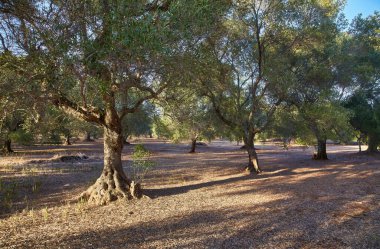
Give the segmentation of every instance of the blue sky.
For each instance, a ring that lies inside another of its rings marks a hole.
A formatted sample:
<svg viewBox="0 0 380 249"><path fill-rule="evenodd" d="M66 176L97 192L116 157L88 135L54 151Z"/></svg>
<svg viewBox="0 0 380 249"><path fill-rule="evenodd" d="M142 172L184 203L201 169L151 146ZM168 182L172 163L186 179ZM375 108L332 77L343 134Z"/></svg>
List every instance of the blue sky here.
<svg viewBox="0 0 380 249"><path fill-rule="evenodd" d="M360 13L362 13L364 17L373 14L375 10L380 11L380 0L347 0L347 3L344 12L347 18L351 21L354 17Z"/></svg>

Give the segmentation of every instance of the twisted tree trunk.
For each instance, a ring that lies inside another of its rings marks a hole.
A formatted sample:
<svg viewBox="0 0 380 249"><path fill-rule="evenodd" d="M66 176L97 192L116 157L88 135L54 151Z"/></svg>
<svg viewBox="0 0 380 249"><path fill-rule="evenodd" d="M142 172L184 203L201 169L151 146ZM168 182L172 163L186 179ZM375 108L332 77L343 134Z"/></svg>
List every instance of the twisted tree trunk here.
<svg viewBox="0 0 380 249"><path fill-rule="evenodd" d="M129 180L123 170L121 156L124 142L121 132L113 130L105 126L104 131L104 167L101 175L94 184L81 195L82 198L97 204L103 205L118 199L124 199L139 198L142 196L140 184Z"/></svg>
<svg viewBox="0 0 380 249"><path fill-rule="evenodd" d="M253 147L255 146L246 146L249 157L249 160L248 165L246 168L247 171L251 172L255 172L258 174L260 174L262 171L260 167L259 166L259 162L257 153L255 148Z"/></svg>
<svg viewBox="0 0 380 249"><path fill-rule="evenodd" d="M249 161L247 167L244 169L249 172L255 172L258 174L262 172L261 167L260 169L258 157L254 144L254 139L255 135L253 131L248 131L250 130L246 131L246 136L244 136L244 146L248 153L248 155Z"/></svg>

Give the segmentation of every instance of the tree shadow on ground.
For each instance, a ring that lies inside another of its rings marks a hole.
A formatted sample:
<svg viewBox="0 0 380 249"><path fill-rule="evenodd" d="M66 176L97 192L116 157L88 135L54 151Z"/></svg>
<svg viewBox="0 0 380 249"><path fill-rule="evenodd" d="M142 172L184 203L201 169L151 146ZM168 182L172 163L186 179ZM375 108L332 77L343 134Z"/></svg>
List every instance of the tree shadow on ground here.
<svg viewBox="0 0 380 249"><path fill-rule="evenodd" d="M296 157L293 161L283 160L287 157L270 157L276 153L263 155L264 174L257 176L237 174L230 177L217 175L210 179L204 178L203 182L159 189L148 188L146 194L156 197L148 205L155 205L156 200L170 201L177 203L186 202L187 195L191 190L211 200L212 205L195 207L189 212L184 214L175 210L163 217L158 216L146 221L142 220L132 223L121 223L113 224L111 220L105 221L105 226L100 229L90 229L72 234L66 233L55 238L47 235L45 247L82 248L158 248L162 247L173 248L379 248L380 240L380 202L379 195L380 191L378 161L359 162L346 159L342 165L333 160L324 163L305 161L304 157ZM25 239L12 247L41 246L38 241ZM193 170L200 174L209 172L207 165L195 165ZM189 173L189 167L185 164L179 164L180 170L176 174ZM225 160L221 169L231 167L235 170L240 165L238 161L230 167ZM123 217L126 221L130 218L126 212ZM239 202L242 197L245 202ZM229 199L228 203L222 202Z"/></svg>
<svg viewBox="0 0 380 249"><path fill-rule="evenodd" d="M380 210L378 192L366 192L346 193L330 195L323 192L330 187L314 185L318 183L330 183L332 188L338 188L344 179L340 177L343 172L339 172L296 181L274 182L265 186L260 184L248 186L250 192L236 192L232 190L215 198L229 198L234 202L233 196L239 196L251 193L268 195L283 196L284 197L255 204L243 203L238 203L219 209L210 207L203 210L196 210L189 214L183 215L171 215L163 220L159 217L147 222L141 222L117 228L87 231L79 234L64 236L55 242L62 246L78 248L88 247L97 248L152 248L164 246L168 248L373 248L379 248L380 242L379 230L380 226L379 214ZM248 181L253 182L260 179L253 179L248 176L239 176L210 183L194 184L192 190L219 185L229 189L228 185L235 184L242 181ZM379 179L379 175L374 174L365 178L370 184L375 183ZM314 187L311 192L305 195L298 189ZM189 190L185 187L175 190L179 194ZM160 197L166 198L165 194Z"/></svg>
<svg viewBox="0 0 380 249"><path fill-rule="evenodd" d="M69 197L77 195L88 186L100 175L102 164L96 164L92 163L83 163L79 164L75 163L44 163L29 165L21 165L12 167L13 173L2 174L1 183L2 187L0 190L0 218L6 218L25 209L37 209L56 206L58 204L62 205L73 200Z"/></svg>
<svg viewBox="0 0 380 249"><path fill-rule="evenodd" d="M238 176L224 179L220 180L210 181L182 186L176 187L171 187L159 189L144 189L144 194L152 198L162 197L166 196L177 195L185 193L189 191L210 187L218 185L228 184L243 180L252 179L253 175L240 175Z"/></svg>

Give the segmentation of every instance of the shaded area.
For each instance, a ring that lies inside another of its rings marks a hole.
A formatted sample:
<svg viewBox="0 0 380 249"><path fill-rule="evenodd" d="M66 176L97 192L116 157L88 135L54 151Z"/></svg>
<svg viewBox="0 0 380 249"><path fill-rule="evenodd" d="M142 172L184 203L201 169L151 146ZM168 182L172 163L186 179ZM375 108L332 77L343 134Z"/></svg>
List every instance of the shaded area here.
<svg viewBox="0 0 380 249"><path fill-rule="evenodd" d="M235 146L228 145L214 148L212 144L195 155L189 155L179 146L150 143L146 145L153 151L157 167L146 179L146 193L154 199L115 204L105 207L95 207L63 219L59 210L44 221L35 221L27 223L14 224L27 227L21 232L15 228L9 229L5 235L0 233L0 247L20 247L51 248L55 247L72 248L380 248L380 160L375 157L364 157L349 150L340 153L339 147L335 147L330 160L325 162L312 161L308 151L296 150L285 151L270 147L262 146L260 152L264 173L258 176L243 174L241 170L246 161L244 152L239 152ZM1 227L11 228L10 221L6 220ZM71 172L73 176L77 174L85 176L89 172ZM124 162L129 163L127 155ZM54 191L47 196L54 196ZM73 187L72 191L79 190Z"/></svg>

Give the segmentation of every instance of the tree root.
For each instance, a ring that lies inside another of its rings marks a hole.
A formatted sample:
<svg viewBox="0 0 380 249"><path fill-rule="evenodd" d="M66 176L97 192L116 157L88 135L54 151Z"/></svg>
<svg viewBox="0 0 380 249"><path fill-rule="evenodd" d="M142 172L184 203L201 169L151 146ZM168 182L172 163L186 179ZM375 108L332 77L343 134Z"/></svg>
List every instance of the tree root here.
<svg viewBox="0 0 380 249"><path fill-rule="evenodd" d="M142 191L140 183L135 183L133 180L131 183L111 180L107 179L102 175L96 182L80 195L79 200L84 201L98 205L105 205L113 201L125 199L123 200L138 199L143 197Z"/></svg>
<svg viewBox="0 0 380 249"><path fill-rule="evenodd" d="M251 173L249 174L254 173L256 173L258 175L262 173L263 171L260 169L256 170L253 166L254 165L249 165L245 167L245 171Z"/></svg>

